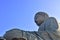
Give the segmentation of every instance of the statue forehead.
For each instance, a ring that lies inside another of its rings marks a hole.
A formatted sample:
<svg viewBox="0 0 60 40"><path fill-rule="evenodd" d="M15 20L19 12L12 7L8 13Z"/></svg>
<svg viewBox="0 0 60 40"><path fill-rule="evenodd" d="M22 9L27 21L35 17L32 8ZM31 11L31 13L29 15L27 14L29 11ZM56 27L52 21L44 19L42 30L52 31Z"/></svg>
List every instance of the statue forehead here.
<svg viewBox="0 0 60 40"><path fill-rule="evenodd" d="M48 14L44 12L38 12L34 15L36 16L40 15L44 16L44 15L48 16Z"/></svg>
<svg viewBox="0 0 60 40"><path fill-rule="evenodd" d="M38 17L42 16L43 17L49 17L47 13L43 12L37 12L35 15L35 19Z"/></svg>

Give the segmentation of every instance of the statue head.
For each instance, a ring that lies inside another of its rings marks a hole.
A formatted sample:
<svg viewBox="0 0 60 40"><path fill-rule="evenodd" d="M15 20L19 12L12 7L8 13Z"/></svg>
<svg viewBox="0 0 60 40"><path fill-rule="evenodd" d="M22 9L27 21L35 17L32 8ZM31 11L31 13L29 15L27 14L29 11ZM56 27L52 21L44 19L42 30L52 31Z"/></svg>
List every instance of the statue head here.
<svg viewBox="0 0 60 40"><path fill-rule="evenodd" d="M44 12L37 12L35 15L34 19L35 23L39 26L47 19L49 18L48 14Z"/></svg>

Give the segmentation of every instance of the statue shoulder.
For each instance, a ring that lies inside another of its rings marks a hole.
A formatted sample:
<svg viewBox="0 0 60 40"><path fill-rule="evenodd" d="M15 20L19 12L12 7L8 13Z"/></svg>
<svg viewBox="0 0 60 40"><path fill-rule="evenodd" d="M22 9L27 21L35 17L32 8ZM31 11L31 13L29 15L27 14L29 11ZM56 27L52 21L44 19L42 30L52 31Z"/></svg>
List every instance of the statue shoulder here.
<svg viewBox="0 0 60 40"><path fill-rule="evenodd" d="M57 20L53 17L49 17L47 21L46 19L45 25L45 29L52 31L56 31L58 28L58 24Z"/></svg>

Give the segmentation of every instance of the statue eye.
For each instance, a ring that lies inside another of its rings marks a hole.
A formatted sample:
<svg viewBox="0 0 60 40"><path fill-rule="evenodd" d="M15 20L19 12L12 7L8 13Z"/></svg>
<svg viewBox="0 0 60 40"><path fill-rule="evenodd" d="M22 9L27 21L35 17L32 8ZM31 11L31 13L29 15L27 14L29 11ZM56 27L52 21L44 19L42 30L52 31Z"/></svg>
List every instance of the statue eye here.
<svg viewBox="0 0 60 40"><path fill-rule="evenodd" d="M0 39L1 40L7 40L5 39Z"/></svg>
<svg viewBox="0 0 60 40"><path fill-rule="evenodd" d="M0 36L0 40L7 40L5 38L1 38Z"/></svg>
<svg viewBox="0 0 60 40"><path fill-rule="evenodd" d="M18 40L18 38L14 38L11 40Z"/></svg>
<svg viewBox="0 0 60 40"><path fill-rule="evenodd" d="M27 39L21 38L14 38L11 40L25 40Z"/></svg>
<svg viewBox="0 0 60 40"><path fill-rule="evenodd" d="M4 40L5 39L0 39L0 40Z"/></svg>

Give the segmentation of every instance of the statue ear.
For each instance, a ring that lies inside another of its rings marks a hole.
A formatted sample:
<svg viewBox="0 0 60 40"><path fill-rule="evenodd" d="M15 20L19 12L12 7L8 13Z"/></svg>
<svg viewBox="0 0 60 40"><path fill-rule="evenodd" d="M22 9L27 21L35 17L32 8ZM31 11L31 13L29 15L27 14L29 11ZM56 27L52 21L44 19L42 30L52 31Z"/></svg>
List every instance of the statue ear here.
<svg viewBox="0 0 60 40"><path fill-rule="evenodd" d="M58 28L58 24L55 18L54 17L50 17L45 23L45 29L51 31L56 31Z"/></svg>

